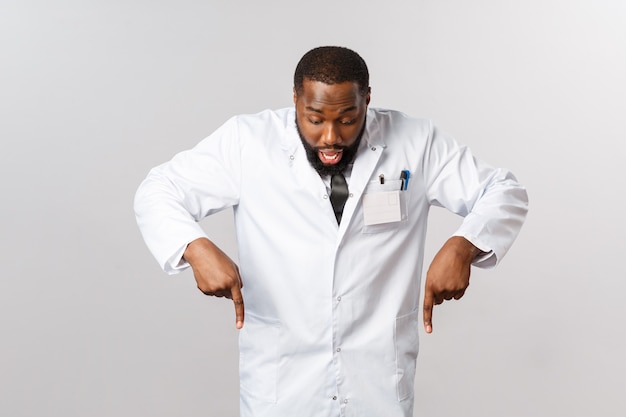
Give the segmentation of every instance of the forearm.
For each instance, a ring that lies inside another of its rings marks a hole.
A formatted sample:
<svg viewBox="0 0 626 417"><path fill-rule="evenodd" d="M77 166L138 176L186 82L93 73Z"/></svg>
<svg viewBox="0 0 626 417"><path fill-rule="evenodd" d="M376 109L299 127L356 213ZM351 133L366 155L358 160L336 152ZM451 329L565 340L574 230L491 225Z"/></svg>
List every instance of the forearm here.
<svg viewBox="0 0 626 417"><path fill-rule="evenodd" d="M475 265L483 267L493 267L506 253L517 236L526 217L528 202L526 190L509 171L491 166L477 159L466 146L461 146L451 137L442 133L433 126L427 147L423 173L425 180L426 191L430 204L443 207L464 217L463 223L454 235L463 237L485 252L489 254L475 261Z"/></svg>
<svg viewBox="0 0 626 417"><path fill-rule="evenodd" d="M199 225L190 209L174 185L161 173L159 168L151 171L147 178L140 185L135 196L134 206L137 224L147 246L161 267L168 273L174 273L187 267L187 265L182 258L183 251L188 243L201 237L206 237L205 233Z"/></svg>
<svg viewBox="0 0 626 417"><path fill-rule="evenodd" d="M528 199L526 191L509 172L502 170L495 170L493 176L484 186L483 193L473 203L469 212L465 217L461 225L454 235L463 237L485 252L491 252L491 256L478 260L476 265L483 267L493 267L503 257L512 245L518 234L525 220L528 209Z"/></svg>
<svg viewBox="0 0 626 417"><path fill-rule="evenodd" d="M152 169L137 191L135 202L135 210L138 224L147 245L163 269L170 273L185 268L187 264L182 257L187 244L206 235L197 222L206 216L238 204L240 182L240 149L235 118L233 118L192 149L177 154L168 162Z"/></svg>

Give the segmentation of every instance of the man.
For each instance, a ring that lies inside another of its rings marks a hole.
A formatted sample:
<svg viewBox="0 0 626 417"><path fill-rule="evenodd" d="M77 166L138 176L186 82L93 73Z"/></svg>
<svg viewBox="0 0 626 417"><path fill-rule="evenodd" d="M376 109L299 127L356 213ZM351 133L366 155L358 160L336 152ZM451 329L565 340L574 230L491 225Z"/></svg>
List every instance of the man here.
<svg viewBox="0 0 626 417"><path fill-rule="evenodd" d="M320 47L307 52L298 64L294 78L294 108L234 117L191 150L178 154L169 162L153 169L138 190L135 205L138 223L149 247L166 272L174 273L191 265L199 289L205 294L233 299L240 338L241 416L412 416L415 364L418 348L418 308L424 243L429 206L442 206L466 218L459 229L441 248L427 271L423 308L425 332L432 332L432 309L435 304L462 297L469 284L470 266L493 267L509 249L523 222L527 208L526 192L509 172L486 165L426 120L414 119L395 111L368 108L370 99L369 74L365 63L357 53L342 47ZM239 267L208 239L196 221L227 207L234 209L240 263Z"/></svg>

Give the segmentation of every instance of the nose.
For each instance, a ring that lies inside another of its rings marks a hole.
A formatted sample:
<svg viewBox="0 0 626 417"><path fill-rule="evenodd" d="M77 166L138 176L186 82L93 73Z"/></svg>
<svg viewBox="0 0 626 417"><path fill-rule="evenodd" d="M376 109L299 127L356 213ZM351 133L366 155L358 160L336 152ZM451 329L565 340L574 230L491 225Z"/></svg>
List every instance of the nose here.
<svg viewBox="0 0 626 417"><path fill-rule="evenodd" d="M322 141L325 146L332 146L336 145L341 144L342 140L340 133L337 128L333 123L330 123L325 127L322 138Z"/></svg>

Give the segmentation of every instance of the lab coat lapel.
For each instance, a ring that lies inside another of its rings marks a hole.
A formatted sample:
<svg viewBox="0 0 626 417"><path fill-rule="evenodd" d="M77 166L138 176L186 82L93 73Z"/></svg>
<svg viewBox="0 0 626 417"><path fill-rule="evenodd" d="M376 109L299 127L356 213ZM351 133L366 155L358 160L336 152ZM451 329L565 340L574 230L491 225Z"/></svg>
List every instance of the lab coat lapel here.
<svg viewBox="0 0 626 417"><path fill-rule="evenodd" d="M380 137L378 124L374 116L373 112L368 112L367 126L353 166L349 184L349 191L353 197L347 199L339 229L338 243L342 240L348 226L351 222L357 206L367 185L371 178L386 147L384 139Z"/></svg>
<svg viewBox="0 0 626 417"><path fill-rule="evenodd" d="M326 194L326 187L323 181L319 175L311 166L307 159L305 151L295 126L295 111L292 111L288 120L289 125L286 126L285 135L282 140L281 147L285 153L284 156L289 159L289 163L292 178L298 183L298 187L303 190L312 194L313 197L317 199Z"/></svg>

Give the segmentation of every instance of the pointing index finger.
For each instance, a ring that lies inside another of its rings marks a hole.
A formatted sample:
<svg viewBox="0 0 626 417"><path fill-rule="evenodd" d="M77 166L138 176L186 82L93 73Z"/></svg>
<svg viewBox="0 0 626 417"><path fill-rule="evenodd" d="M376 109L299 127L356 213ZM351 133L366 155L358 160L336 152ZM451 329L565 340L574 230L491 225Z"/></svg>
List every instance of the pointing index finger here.
<svg viewBox="0 0 626 417"><path fill-rule="evenodd" d="M231 287L231 294L235 309L236 317L236 328L240 330L243 326L244 320L244 303L242 294L239 286Z"/></svg>
<svg viewBox="0 0 626 417"><path fill-rule="evenodd" d="M432 292L426 287L423 306L423 318L425 331L428 333L432 333L432 315L434 298Z"/></svg>

